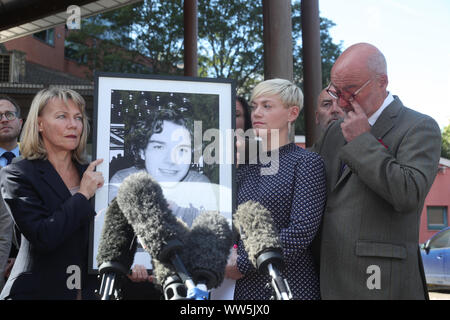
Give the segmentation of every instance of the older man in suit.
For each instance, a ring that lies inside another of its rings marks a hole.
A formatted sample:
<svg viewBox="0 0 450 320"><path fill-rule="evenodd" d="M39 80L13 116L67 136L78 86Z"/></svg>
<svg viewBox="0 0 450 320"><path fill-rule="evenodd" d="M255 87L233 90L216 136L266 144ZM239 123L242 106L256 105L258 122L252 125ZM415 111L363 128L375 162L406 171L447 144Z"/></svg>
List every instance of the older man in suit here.
<svg viewBox="0 0 450 320"><path fill-rule="evenodd" d="M328 93L338 100L338 104L346 112L345 117L329 126L314 148L324 159L327 172L327 205L323 220L320 243L320 271L321 293L323 299L426 299L427 295L418 245L420 214L427 194L436 176L440 154L440 130L434 119L405 107L398 97L387 91L388 80L386 62L382 53L375 46L365 43L358 43L346 49L333 65Z"/></svg>
<svg viewBox="0 0 450 320"><path fill-rule="evenodd" d="M20 109L17 103L11 98L7 96L0 96L0 169L10 163L14 157L19 156L18 137L20 133L23 121L20 116ZM14 262L14 259L17 254L17 241L15 236L12 218L6 208L0 194L0 292L4 285L4 277L11 269Z"/></svg>

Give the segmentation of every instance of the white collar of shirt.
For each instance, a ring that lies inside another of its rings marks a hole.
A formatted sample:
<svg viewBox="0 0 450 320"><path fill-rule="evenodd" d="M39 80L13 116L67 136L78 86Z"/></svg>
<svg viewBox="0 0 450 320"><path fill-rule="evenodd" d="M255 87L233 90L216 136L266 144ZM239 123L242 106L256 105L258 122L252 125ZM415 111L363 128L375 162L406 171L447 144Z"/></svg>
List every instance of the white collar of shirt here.
<svg viewBox="0 0 450 320"><path fill-rule="evenodd" d="M0 166L6 166L7 162L6 158L2 157L1 156L3 153L9 151L0 147L0 162ZM20 155L19 150L19 144L18 146L17 144L15 148L11 150L15 155L17 158Z"/></svg>
<svg viewBox="0 0 450 320"><path fill-rule="evenodd" d="M390 103L394 101L394 97L393 96L389 91L388 94L383 103L380 107L372 116L368 118L368 121L371 126L373 126L383 111Z"/></svg>

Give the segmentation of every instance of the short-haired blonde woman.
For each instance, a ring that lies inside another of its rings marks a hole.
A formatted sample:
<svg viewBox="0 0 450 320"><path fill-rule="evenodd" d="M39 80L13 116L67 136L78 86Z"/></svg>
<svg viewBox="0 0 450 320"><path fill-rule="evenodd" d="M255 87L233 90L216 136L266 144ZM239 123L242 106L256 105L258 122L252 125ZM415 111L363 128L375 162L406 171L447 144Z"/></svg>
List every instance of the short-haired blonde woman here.
<svg viewBox="0 0 450 320"><path fill-rule="evenodd" d="M238 205L251 200L258 202L270 211L277 228L282 245L285 265L282 275L287 281L293 294L293 299L320 299L318 276L313 263L310 245L319 227L326 199L325 171L323 161L317 154L304 150L289 141L289 132L303 105L303 95L300 89L289 81L281 79L273 79L262 82L254 88L250 102L252 126L256 134L266 141L268 152L278 152L279 160L277 164L252 163L239 166L237 171L238 191ZM249 260L242 241L239 241L237 251L237 270L227 269L231 278L237 279L234 298L238 300L261 300L270 299L274 294L267 284L270 280L270 276L258 273ZM277 166L277 170L263 174L262 169L271 165Z"/></svg>
<svg viewBox="0 0 450 320"><path fill-rule="evenodd" d="M95 212L89 200L104 183L101 173L93 171L102 159L86 164L84 159L88 128L84 99L76 92L68 89L52 88L42 90L34 97L21 137L21 154L23 159L4 168L0 174L1 191L7 207L13 217L22 235L21 246L11 274L1 294L1 299L67 299L94 298L94 283L89 283L87 274L89 222L95 217Z"/></svg>

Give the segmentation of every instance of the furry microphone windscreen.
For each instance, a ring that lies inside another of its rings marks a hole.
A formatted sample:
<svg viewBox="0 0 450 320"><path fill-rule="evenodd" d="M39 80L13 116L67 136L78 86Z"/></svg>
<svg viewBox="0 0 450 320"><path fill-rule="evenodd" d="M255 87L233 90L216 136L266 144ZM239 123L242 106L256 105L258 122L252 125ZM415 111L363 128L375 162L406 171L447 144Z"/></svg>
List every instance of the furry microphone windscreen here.
<svg viewBox="0 0 450 320"><path fill-rule="evenodd" d="M176 270L172 264L167 262L163 262L151 256L152 260L152 271L155 278L155 284L162 288L167 278L177 274ZM177 235L179 239L181 239L185 244L186 240L185 239L189 233L189 229L186 223L180 219L177 218L178 230Z"/></svg>
<svg viewBox="0 0 450 320"><path fill-rule="evenodd" d="M160 185L147 173L142 171L128 176L122 183L119 189L117 197L117 202L128 221L132 226L142 244L152 257L158 259L168 243L172 240L178 239L182 242L184 236L187 231L185 225L179 223L168 207L167 201L164 197Z"/></svg>
<svg viewBox="0 0 450 320"><path fill-rule="evenodd" d="M152 271L154 276L155 282L155 284L160 286L161 287L162 287L167 278L176 274L176 272L173 267L169 264L163 263L157 259L153 258L152 261L152 267L153 267Z"/></svg>
<svg viewBox="0 0 450 320"><path fill-rule="evenodd" d="M260 204L253 201L248 201L238 206L236 211L233 216L233 221L238 230L242 230L241 237L250 260L255 267L257 266L256 260L259 255L265 251L272 249L277 249L281 250L281 243L279 238L278 231L272 218L270 211Z"/></svg>
<svg viewBox="0 0 450 320"><path fill-rule="evenodd" d="M133 262L134 256L136 249L136 241L133 241L135 236L133 229L124 216L117 203L116 199L113 199L105 214L105 218L98 249L97 260L98 266L105 262L118 262L127 270L129 270Z"/></svg>
<svg viewBox="0 0 450 320"><path fill-rule="evenodd" d="M224 216L217 212L210 211L203 213L196 217L192 225L190 233L186 240L186 249L182 256L183 261L187 261L188 269L193 275L195 281L205 281L208 288L209 289L218 287L223 281L224 277L225 269L232 244L232 233L228 222Z"/></svg>

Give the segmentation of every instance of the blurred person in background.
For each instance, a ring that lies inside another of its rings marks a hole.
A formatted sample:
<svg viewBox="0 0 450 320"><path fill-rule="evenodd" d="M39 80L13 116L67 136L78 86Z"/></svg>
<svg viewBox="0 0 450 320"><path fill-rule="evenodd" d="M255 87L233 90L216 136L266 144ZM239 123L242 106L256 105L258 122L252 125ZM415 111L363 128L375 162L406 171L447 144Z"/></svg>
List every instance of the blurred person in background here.
<svg viewBox="0 0 450 320"><path fill-rule="evenodd" d="M251 121L249 107L248 103L243 96L238 96L236 100L236 129L242 129L244 132L251 128Z"/></svg>
<svg viewBox="0 0 450 320"><path fill-rule="evenodd" d="M16 101L9 97L1 95L0 101L0 169L11 163L13 158L19 157L19 149L18 140L23 122L20 108ZM3 200L0 195L0 293L4 285L6 277L8 278L18 252L20 240L20 235L14 227L14 222L4 204Z"/></svg>
<svg viewBox="0 0 450 320"><path fill-rule="evenodd" d="M327 91L328 87L323 89L319 95L315 113L315 122L317 126L318 126L320 130L320 134L323 134L328 126L335 121L344 118L344 112L339 106L336 99L330 96Z"/></svg>

